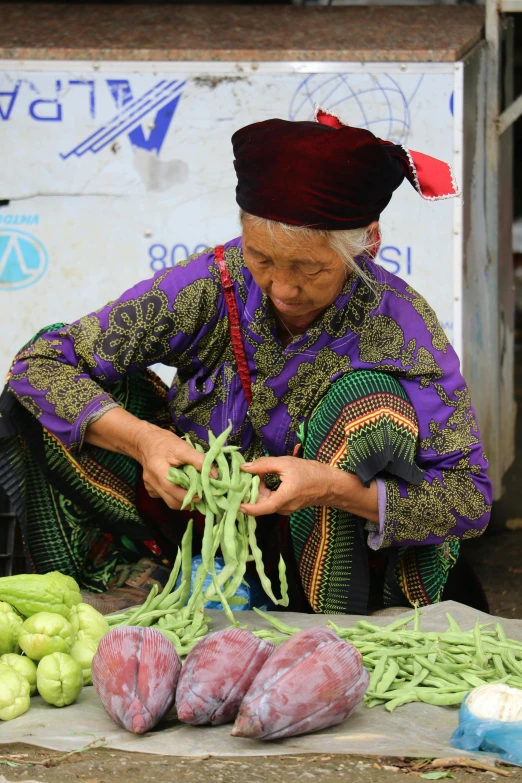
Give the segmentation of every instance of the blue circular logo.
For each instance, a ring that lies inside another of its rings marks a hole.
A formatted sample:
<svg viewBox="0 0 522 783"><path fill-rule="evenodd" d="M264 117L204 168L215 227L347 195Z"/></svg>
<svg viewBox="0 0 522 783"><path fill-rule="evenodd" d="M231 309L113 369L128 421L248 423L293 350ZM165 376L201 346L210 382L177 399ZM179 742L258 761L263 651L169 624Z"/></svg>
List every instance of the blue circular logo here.
<svg viewBox="0 0 522 783"><path fill-rule="evenodd" d="M6 229L0 228L0 290L10 290L21 289L33 285L44 275L48 264L48 254L40 240L28 233L14 229Z"/></svg>

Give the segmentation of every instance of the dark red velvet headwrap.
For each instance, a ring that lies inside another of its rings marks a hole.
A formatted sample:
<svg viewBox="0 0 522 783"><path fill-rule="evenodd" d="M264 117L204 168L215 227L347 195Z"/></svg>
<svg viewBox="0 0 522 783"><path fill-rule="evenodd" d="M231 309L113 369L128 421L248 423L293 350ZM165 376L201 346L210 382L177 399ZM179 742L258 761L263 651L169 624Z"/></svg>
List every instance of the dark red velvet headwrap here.
<svg viewBox="0 0 522 783"><path fill-rule="evenodd" d="M328 230L338 230L364 227L377 220L405 176L424 199L432 200L444 199L459 195L451 168L443 162L431 157L379 139L369 131L344 125L336 116L317 108L316 122L296 122L274 119L249 125L237 131L232 138L237 177L236 200L240 207L250 214L284 223Z"/></svg>

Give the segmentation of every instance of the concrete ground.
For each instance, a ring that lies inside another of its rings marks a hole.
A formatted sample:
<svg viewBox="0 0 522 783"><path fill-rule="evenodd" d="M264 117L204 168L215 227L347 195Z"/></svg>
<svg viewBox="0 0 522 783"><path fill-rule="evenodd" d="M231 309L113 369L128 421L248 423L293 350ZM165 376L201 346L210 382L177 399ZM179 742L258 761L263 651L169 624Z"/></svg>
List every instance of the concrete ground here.
<svg viewBox="0 0 522 783"><path fill-rule="evenodd" d="M423 771L417 768L424 762L394 759L364 758L343 755L297 756L274 756L236 759L212 757L200 759L131 754L103 748L90 750L57 762L58 754L22 745L0 746L0 762L9 753L12 762L14 758L21 766L0 767L0 783L4 783L3 774L8 781L44 781L48 783L146 783L160 782L165 783L262 783L272 781L279 783L312 783L343 783L355 780L359 783L389 783L391 779L406 776L419 779ZM522 768L500 766L483 770L457 767L447 771L443 768L435 770L443 777L454 776L457 781L469 780L474 774L477 783L510 777L514 783L522 783ZM41 766L49 757L54 757L55 766ZM41 763L28 765L28 761ZM17 754L27 754L24 758Z"/></svg>

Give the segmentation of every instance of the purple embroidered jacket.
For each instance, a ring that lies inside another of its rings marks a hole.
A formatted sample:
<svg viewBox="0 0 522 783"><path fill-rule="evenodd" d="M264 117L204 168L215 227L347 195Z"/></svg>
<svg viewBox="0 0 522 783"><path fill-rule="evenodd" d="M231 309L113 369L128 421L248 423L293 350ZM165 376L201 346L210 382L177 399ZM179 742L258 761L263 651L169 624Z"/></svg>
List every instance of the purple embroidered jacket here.
<svg viewBox="0 0 522 783"><path fill-rule="evenodd" d="M211 250L135 285L114 302L64 328L43 336L19 356L10 376L9 387L40 422L74 452L80 449L86 425L114 401L106 387L126 374L159 362L179 369L167 400L176 429L204 442L208 428L219 434L231 419L235 427L231 441L240 444L247 458L261 455L261 445L274 456L292 453L298 428L312 412L335 378L355 369L377 369L391 374L400 381L417 413L419 428L417 463L424 472L424 480L417 487L395 477L386 477L380 487L381 532L379 546L437 543L480 535L489 518L492 492L475 415L458 360L431 307L412 288L371 261L360 258L371 284L352 273L336 300L308 330L285 347L281 346L267 300L244 265L240 237L225 245L225 257L235 291L245 349L252 380L252 403L249 409L236 369L228 331L228 318L222 287Z"/></svg>

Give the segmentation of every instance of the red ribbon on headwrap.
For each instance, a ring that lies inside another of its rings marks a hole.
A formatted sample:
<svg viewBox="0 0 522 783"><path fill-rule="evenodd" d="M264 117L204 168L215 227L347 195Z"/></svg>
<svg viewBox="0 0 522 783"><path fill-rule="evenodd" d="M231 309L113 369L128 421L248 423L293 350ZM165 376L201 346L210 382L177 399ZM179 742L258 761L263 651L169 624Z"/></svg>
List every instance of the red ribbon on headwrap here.
<svg viewBox="0 0 522 783"><path fill-rule="evenodd" d="M427 200L442 200L460 195L451 166L440 160L422 153L407 149L406 147L377 139L399 163L403 169L406 178L422 197ZM335 115L317 106L315 113L315 120L321 124L337 129L349 127Z"/></svg>

